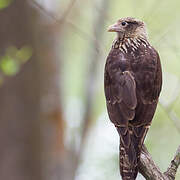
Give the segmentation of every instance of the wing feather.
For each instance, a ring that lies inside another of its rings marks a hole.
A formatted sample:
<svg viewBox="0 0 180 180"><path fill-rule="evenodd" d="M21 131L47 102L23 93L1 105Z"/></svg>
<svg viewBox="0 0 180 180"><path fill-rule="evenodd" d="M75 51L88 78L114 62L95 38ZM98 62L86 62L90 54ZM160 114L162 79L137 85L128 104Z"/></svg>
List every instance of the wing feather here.
<svg viewBox="0 0 180 180"><path fill-rule="evenodd" d="M108 71L105 71L105 94L107 101L107 106L110 119L115 125L121 137L124 147L129 147L131 141L130 136L130 134L128 130L128 121L134 119L135 115L135 109L137 105L136 90L136 84L131 72L127 71L123 73L119 73L119 71L111 71L111 78L109 75Z"/></svg>
<svg viewBox="0 0 180 180"><path fill-rule="evenodd" d="M123 95L122 93L123 98L123 102L127 105L129 109L135 109L135 108L137 105L136 90L136 84L134 78L130 72L129 71L125 71L123 75L124 77L125 84L123 88Z"/></svg>

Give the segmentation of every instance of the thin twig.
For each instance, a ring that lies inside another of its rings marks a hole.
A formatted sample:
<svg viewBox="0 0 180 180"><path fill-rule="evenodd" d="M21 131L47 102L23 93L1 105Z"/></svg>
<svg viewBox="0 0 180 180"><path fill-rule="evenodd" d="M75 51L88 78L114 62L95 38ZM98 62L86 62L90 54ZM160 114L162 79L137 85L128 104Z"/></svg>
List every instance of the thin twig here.
<svg viewBox="0 0 180 180"><path fill-rule="evenodd" d="M67 8L64 12L60 18L59 18L53 13L49 11L48 11L42 6L34 0L30 1L34 7L35 7L41 11L47 16L53 20L54 22L60 26L61 25L64 23L70 26L74 29L74 32L84 39L88 40L92 40L94 43L98 43L97 39L81 29L80 27L68 19L67 18L67 17L76 1L77 0L72 0L69 4ZM102 51L103 51L103 47L100 45L99 46L99 50Z"/></svg>
<svg viewBox="0 0 180 180"><path fill-rule="evenodd" d="M177 128L178 132L180 132L180 125L179 124L180 120L176 114L172 109L173 108L168 107L170 106L166 107L166 106L162 104L162 102L159 103L159 104L162 109L167 115L168 118L174 123L176 128Z"/></svg>
<svg viewBox="0 0 180 180"><path fill-rule="evenodd" d="M36 1L35 0L31 0L30 3L35 7L44 13L49 17L56 22L56 23L61 24L64 22L71 11L71 10L73 7L76 1L77 0L71 0L71 1L67 7L62 14L60 18L58 17L53 13L47 10L41 5Z"/></svg>
<svg viewBox="0 0 180 180"><path fill-rule="evenodd" d="M178 168L180 164L180 146L179 146L174 157L169 166L167 170L164 174L168 177L169 177L170 180L174 180L175 178L176 173Z"/></svg>
<svg viewBox="0 0 180 180"><path fill-rule="evenodd" d="M67 17L71 11L71 10L73 7L76 1L77 0L71 0L71 1L62 15L59 21L63 22Z"/></svg>
<svg viewBox="0 0 180 180"><path fill-rule="evenodd" d="M42 12L56 22L59 21L59 18L53 13L49 11L48 11L41 5L36 1L34 0L32 0L27 2L31 3L31 5L37 9L41 12Z"/></svg>

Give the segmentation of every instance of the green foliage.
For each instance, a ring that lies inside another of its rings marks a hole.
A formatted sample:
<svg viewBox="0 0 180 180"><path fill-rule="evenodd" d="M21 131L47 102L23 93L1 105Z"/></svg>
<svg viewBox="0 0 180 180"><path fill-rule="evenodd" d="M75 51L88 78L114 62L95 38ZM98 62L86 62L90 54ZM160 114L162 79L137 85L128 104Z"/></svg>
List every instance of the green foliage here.
<svg viewBox="0 0 180 180"><path fill-rule="evenodd" d="M21 65L22 65L26 62L31 58L33 51L32 53L32 48L28 46L24 46L20 49L18 50L15 46L11 46L9 47L8 47L4 56L0 57L0 69L3 73L3 74L8 76L12 76L18 73L20 69Z"/></svg>
<svg viewBox="0 0 180 180"><path fill-rule="evenodd" d="M27 46L22 47L18 52L17 50L16 56L18 60L22 63L24 63L28 61L31 57L33 52L31 47Z"/></svg>
<svg viewBox="0 0 180 180"><path fill-rule="evenodd" d="M2 9L7 7L14 1L12 0L0 0L0 9Z"/></svg>
<svg viewBox="0 0 180 180"><path fill-rule="evenodd" d="M16 61L8 55L6 55L2 57L0 63L0 68L5 75L11 76L16 74L19 70L19 68L20 68L18 63L16 63Z"/></svg>

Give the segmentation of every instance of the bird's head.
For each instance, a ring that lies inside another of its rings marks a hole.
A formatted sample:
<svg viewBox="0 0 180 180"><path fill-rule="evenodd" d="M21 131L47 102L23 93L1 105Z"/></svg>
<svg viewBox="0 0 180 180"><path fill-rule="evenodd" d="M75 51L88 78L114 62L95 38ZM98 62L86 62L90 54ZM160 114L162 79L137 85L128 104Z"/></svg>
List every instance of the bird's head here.
<svg viewBox="0 0 180 180"><path fill-rule="evenodd" d="M122 18L118 20L115 24L111 25L108 29L109 32L117 32L118 36L118 38L122 39L133 38L137 38L141 37L142 38L147 39L147 35L146 26L144 22L131 17L126 17L128 18Z"/></svg>

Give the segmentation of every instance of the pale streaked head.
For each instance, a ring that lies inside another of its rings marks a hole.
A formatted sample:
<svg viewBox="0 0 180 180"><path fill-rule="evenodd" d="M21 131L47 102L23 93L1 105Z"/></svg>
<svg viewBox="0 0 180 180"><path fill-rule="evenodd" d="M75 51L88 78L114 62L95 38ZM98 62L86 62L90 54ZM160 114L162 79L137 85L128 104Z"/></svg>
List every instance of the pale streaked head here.
<svg viewBox="0 0 180 180"><path fill-rule="evenodd" d="M112 25L108 28L108 32L117 32L118 36L120 39L125 38L137 38L141 37L142 38L147 39L147 35L146 26L144 22L131 17L126 17L128 18L123 18L119 19L116 23Z"/></svg>

